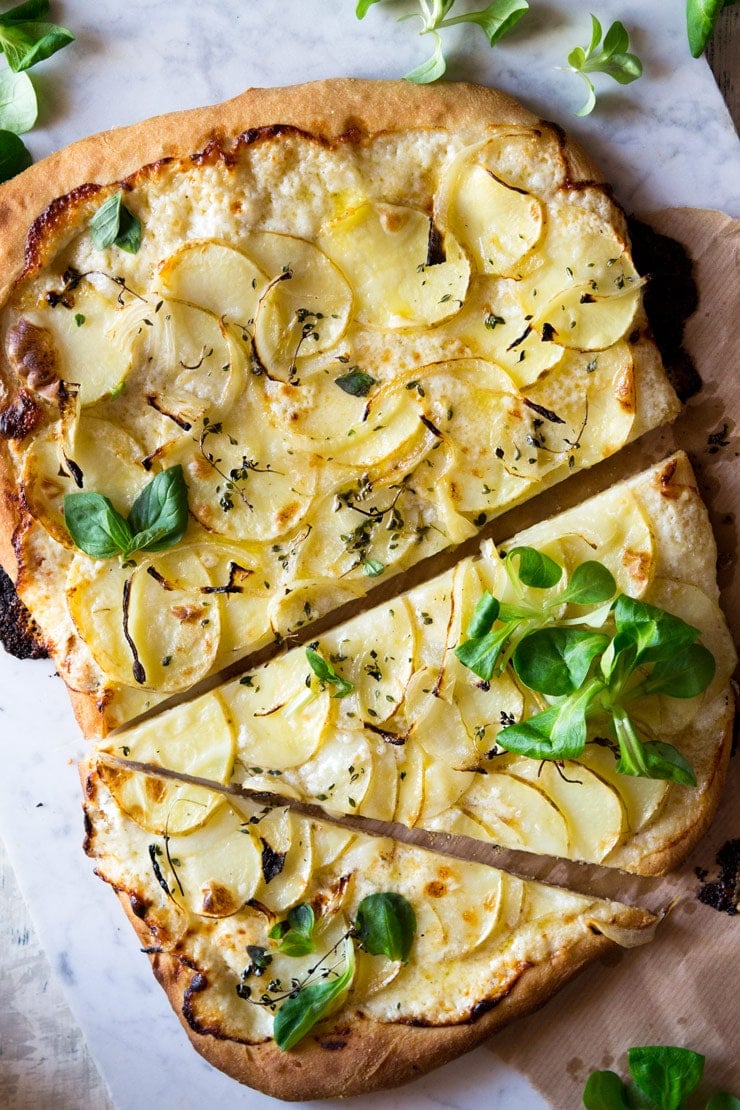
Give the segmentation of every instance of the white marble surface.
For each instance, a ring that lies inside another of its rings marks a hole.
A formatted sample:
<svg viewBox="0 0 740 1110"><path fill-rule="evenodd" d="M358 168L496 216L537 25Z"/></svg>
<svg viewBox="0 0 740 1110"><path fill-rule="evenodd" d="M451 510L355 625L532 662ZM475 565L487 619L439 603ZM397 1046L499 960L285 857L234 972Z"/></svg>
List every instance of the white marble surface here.
<svg viewBox="0 0 740 1110"><path fill-rule="evenodd" d="M118 1110L195 1110L205 1104L255 1109L278 1103L241 1088L206 1065L190 1050L112 894L94 875L80 848L82 832L75 759L81 747L62 687L48 663L19 663L3 655L0 659L0 827L44 947L104 1075ZM196 0L55 0L51 16L74 30L78 41L38 70L43 122L27 139L37 158L80 136L158 113L223 100L250 85L279 85L332 75L396 77L423 59L429 43L415 37L412 24L396 24L394 16L412 8L411 0L376 5L361 25L354 17L354 0L223 0L217 4ZM491 52L475 27L448 31L449 76L500 85L577 135L606 168L624 205L638 211L684 203L740 213L740 151L729 117L705 62L691 60L685 40L682 0L593 0L605 26L616 16L626 21L647 73L627 89L597 77L599 108L591 118L578 121L571 112L583 102L579 78L557 70L571 46L589 40L588 7L563 0L532 0L532 13L506 42ZM499 1110L535 1110L545 1103L485 1048L404 1090L354 1101L357 1110L495 1107ZM99 1110L99 1094L60 1090L55 1104L77 1110ZM38 1107L30 1085L12 1105L28 1110ZM0 1047L0 1067L15 1051L12 1038Z"/></svg>

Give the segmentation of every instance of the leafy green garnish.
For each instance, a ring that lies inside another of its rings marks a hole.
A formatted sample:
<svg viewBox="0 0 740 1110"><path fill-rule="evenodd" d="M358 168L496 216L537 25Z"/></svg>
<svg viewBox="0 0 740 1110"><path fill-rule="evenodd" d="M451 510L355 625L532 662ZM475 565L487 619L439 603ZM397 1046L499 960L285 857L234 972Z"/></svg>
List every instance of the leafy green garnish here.
<svg viewBox="0 0 740 1110"><path fill-rule="evenodd" d="M158 473L137 496L127 520L118 512L106 496L92 492L69 494L64 497L64 513L66 526L76 546L92 557L98 559L107 559L119 555L125 560L136 550L160 551L175 545L182 537L187 527L188 517L187 487L180 464Z"/></svg>
<svg viewBox="0 0 740 1110"><path fill-rule="evenodd" d="M629 35L623 24L619 21L613 22L602 41L602 27L598 18L591 13L592 29L591 39L588 48L577 46L569 54L567 59L570 69L581 76L588 88L588 97L586 102L575 114L579 116L586 116L592 112L596 104L596 89L587 74L597 72L606 74L621 84L627 85L642 76L642 63L636 55L629 52Z"/></svg>
<svg viewBox="0 0 740 1110"><path fill-rule="evenodd" d="M480 26L492 47L517 24L529 7L527 0L493 0L483 9L447 17L456 0L418 0L419 12L405 15L399 18L408 19L417 13L422 22L421 35L431 35L434 44L432 55L425 61L405 75L406 80L419 84L431 83L442 77L447 69L440 30L457 24L470 23ZM382 0L358 0L355 13L359 19L364 18L371 6Z"/></svg>
<svg viewBox="0 0 740 1110"><path fill-rule="evenodd" d="M589 1076L583 1094L583 1104L587 1110L630 1110L633 1106L657 1110L679 1110L686 1106L686 1099L697 1087L703 1075L706 1057L687 1048L671 1046L643 1046L628 1050L628 1066L634 1085L625 1085L616 1073L609 1071L595 1071ZM706 1103L706 1110L738 1110L740 1101L731 1094L717 1092Z"/></svg>
<svg viewBox="0 0 740 1110"><path fill-rule="evenodd" d="M688 39L692 56L697 59L704 51L722 11L739 0L687 0L686 9L686 20Z"/></svg>
<svg viewBox="0 0 740 1110"><path fill-rule="evenodd" d="M343 391L353 396L365 397L376 382L372 376L357 367L353 367L350 371L335 378L335 384L339 386Z"/></svg>
<svg viewBox="0 0 740 1110"><path fill-rule="evenodd" d="M18 72L25 70L54 54L74 40L74 35L64 27L43 21L49 10L49 0L28 0L0 15L0 49L4 52L11 70Z"/></svg>
<svg viewBox="0 0 740 1110"><path fill-rule="evenodd" d="M0 72L0 128L19 134L29 131L35 124L38 114L38 106L36 93L28 73L14 73L10 68Z"/></svg>
<svg viewBox="0 0 740 1110"><path fill-rule="evenodd" d="M609 570L597 561L588 561L576 567L563 587L563 569L555 561L531 548L515 548L506 556L506 570L521 603L510 605L485 592L475 608L464 639L455 650L456 658L486 682L511 663L520 683L546 698L547 707L523 721L508 724L499 732L496 742L509 751L537 759L575 759L583 753L591 723L612 736L619 751L618 773L696 786L696 779L690 763L669 743L641 738L630 712L631 702L653 695L689 698L700 695L712 682L716 667L713 655L698 641L699 631L669 612L622 594L611 602L617 586ZM552 610L567 605L600 607L577 617L557 617ZM522 587L544 593L538 608L531 604ZM548 597L556 585L562 587Z"/></svg>
<svg viewBox="0 0 740 1110"><path fill-rule="evenodd" d="M403 895L393 892L383 892L366 896L359 904L355 924L355 933L362 948L372 955L386 955L389 959L407 963L416 930L416 918L413 908Z"/></svg>
<svg viewBox="0 0 740 1110"><path fill-rule="evenodd" d="M343 946L343 954L345 965L342 973L331 978L329 974L319 982L306 984L295 991L282 1003L274 1019L273 1036L279 1048L286 1051L298 1044L327 1013L339 997L351 984L355 970L355 958L354 947L350 938L345 938Z"/></svg>
<svg viewBox="0 0 740 1110"><path fill-rule="evenodd" d="M140 248L142 232L141 221L123 205L121 190L104 202L91 219L89 225L94 245L101 250L114 244L129 253L136 254Z"/></svg>
<svg viewBox="0 0 740 1110"><path fill-rule="evenodd" d="M30 166L32 162L32 157L22 140L11 130L0 130L0 183L8 180Z"/></svg>
<svg viewBox="0 0 740 1110"><path fill-rule="evenodd" d="M325 660L319 652L309 647L306 651L307 660L313 672L319 679L323 686L336 686L335 692L331 694L332 698L342 698L353 692L354 684L340 675L329 661Z"/></svg>
<svg viewBox="0 0 740 1110"><path fill-rule="evenodd" d="M273 926L268 933L270 939L279 940L279 950L289 956L299 957L312 953L315 949L313 934L315 923L315 917L312 907L307 903L301 903L292 908L289 912L287 918Z"/></svg>

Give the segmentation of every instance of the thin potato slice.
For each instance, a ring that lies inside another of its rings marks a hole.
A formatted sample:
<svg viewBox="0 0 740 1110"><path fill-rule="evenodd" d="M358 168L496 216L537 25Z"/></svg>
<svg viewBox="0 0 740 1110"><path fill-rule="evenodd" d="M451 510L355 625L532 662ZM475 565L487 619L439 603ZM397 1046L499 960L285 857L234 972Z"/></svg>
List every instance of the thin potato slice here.
<svg viewBox="0 0 740 1110"><path fill-rule="evenodd" d="M634 834L645 828L652 819L659 813L669 788L668 781L617 774L616 767L618 757L609 749L596 743L588 743L578 762L587 767L618 792L625 810L627 826L626 832Z"/></svg>
<svg viewBox="0 0 740 1110"><path fill-rule="evenodd" d="M313 871L313 853L311 823L283 809L270 811L253 828L260 843L262 855L262 874L255 890L255 898L272 912L280 915L301 901L311 880Z"/></svg>
<svg viewBox="0 0 740 1110"><path fill-rule="evenodd" d="M199 916L210 918L228 917L239 911L254 895L261 877L261 853L255 834L239 812L224 804L213 810L204 824L184 835L170 836L164 852L158 853L159 867L169 886L173 901Z"/></svg>
<svg viewBox="0 0 740 1110"><path fill-rule="evenodd" d="M267 276L242 252L217 240L208 239L187 241L160 266L158 285L166 297L185 302L246 328L253 322L260 297L268 281Z"/></svg>
<svg viewBox="0 0 740 1110"><path fill-rule="evenodd" d="M236 751L235 737L219 695L214 693L205 698L177 707L164 717L141 724L126 735L127 759L151 763L225 784L230 780ZM146 831L162 836L183 835L203 825L213 811L223 803L223 796L203 788L152 777L99 763L99 772L122 810ZM107 749L120 756L121 743L120 738L109 741Z"/></svg>
<svg viewBox="0 0 740 1110"><path fill-rule="evenodd" d="M443 234L442 251L445 259L429 265L430 217L415 209L359 199L324 227L318 243L344 272L355 294L354 314L361 323L390 329L435 324L458 311L465 299L470 273L470 263L452 234Z"/></svg>
<svg viewBox="0 0 740 1110"><path fill-rule="evenodd" d="M472 785L460 801L460 807L490 831L493 840L505 847L520 847L547 854L567 856L571 847L565 817L541 789L503 772L494 772L484 776L474 776Z"/></svg>

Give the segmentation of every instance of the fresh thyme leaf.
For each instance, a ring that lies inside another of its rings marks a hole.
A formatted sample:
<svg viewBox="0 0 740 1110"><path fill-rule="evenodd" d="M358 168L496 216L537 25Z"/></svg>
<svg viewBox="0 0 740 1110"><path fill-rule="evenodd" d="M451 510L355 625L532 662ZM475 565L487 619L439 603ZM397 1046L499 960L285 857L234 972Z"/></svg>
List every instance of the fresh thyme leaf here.
<svg viewBox="0 0 740 1110"><path fill-rule="evenodd" d="M181 465L177 465L156 475L138 495L127 520L116 510L108 498L96 492L68 493L64 499L64 513L66 526L76 546L94 558L105 559L120 555L126 560L136 550L160 551L173 546L182 538L188 523L187 489Z"/></svg>
<svg viewBox="0 0 740 1110"><path fill-rule="evenodd" d="M393 892L380 892L364 897L358 906L355 930L359 943L364 950L373 955L385 955L390 959L407 964L416 931L416 916L411 905L403 895Z"/></svg>
<svg viewBox="0 0 740 1110"><path fill-rule="evenodd" d="M122 203L123 193L119 191L104 202L91 219L89 225L94 245L99 251L114 244L129 253L136 254L140 248L142 231L141 222Z"/></svg>
<svg viewBox="0 0 740 1110"><path fill-rule="evenodd" d="M353 368L352 370L335 378L335 384L339 386L343 391L353 396L361 397L365 397L376 382L372 376L358 368Z"/></svg>
<svg viewBox="0 0 740 1110"><path fill-rule="evenodd" d="M307 660L312 670L322 684L336 686L336 690L331 696L335 698L342 698L353 692L354 684L341 676L330 662L324 659L319 652L312 648L306 648L306 654Z"/></svg>
<svg viewBox="0 0 740 1110"><path fill-rule="evenodd" d="M588 96L585 104L575 114L584 117L592 112L596 104L596 89L587 74L597 72L606 74L621 84L628 84L638 79L642 73L642 64L637 55L629 52L629 35L621 21L615 21L609 28L603 41L601 50L597 50L602 36L602 28L598 19L592 14L592 34L588 48L577 46L569 54L567 59L570 69L581 77L587 86Z"/></svg>
<svg viewBox="0 0 740 1110"><path fill-rule="evenodd" d="M350 940L346 939L343 946L343 954L345 961L345 969L340 975L302 986L287 998L280 1007L275 1017L273 1031L275 1041L281 1050L287 1051L296 1046L328 1012L337 998L348 989L354 976L355 966L354 946Z"/></svg>
<svg viewBox="0 0 740 1110"><path fill-rule="evenodd" d="M27 73L14 73L10 68L0 72L0 128L18 134L26 133L34 126L38 115L38 104L35 90Z"/></svg>
<svg viewBox="0 0 740 1110"><path fill-rule="evenodd" d="M662 1110L679 1110L684 1100L699 1084L704 1071L705 1057L689 1049L670 1046L646 1046L631 1048L628 1052L628 1064L631 1075L638 1087Z"/></svg>
<svg viewBox="0 0 740 1110"><path fill-rule="evenodd" d="M6 181L20 173L32 164L32 157L22 140L12 130L0 130L0 182Z"/></svg>

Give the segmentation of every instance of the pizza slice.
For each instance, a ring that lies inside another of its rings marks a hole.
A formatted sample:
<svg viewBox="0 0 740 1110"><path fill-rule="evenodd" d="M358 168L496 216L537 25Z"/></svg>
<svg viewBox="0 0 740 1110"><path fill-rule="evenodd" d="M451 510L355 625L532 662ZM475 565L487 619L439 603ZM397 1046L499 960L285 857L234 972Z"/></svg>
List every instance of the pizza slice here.
<svg viewBox="0 0 740 1110"><path fill-rule="evenodd" d="M592 958L617 946L650 941L659 918L644 910L526 881L481 864L450 859L385 839L372 838L297 817L284 809L265 810L249 803L185 793L169 807L180 831L160 830L161 802L152 791L135 821L123 810L92 762L84 771L87 849L99 874L113 886L193 1046L213 1064L240 1081L281 1099L298 1100L353 1095L404 1083L478 1045L503 1025L538 1006ZM184 828L174 815L200 805L197 827Z"/></svg>
<svg viewBox="0 0 740 1110"><path fill-rule="evenodd" d="M271 92L259 91L195 118L176 116L115 135L100 158L101 142L76 147L3 190L10 208L49 201L50 174L69 183L72 164L96 180L52 201L28 233L23 271L6 296L1 315L3 557L70 690L81 725L88 735L116 726L275 638L284 636L438 550L474 535L488 518L619 450L624 444L676 414L677 402L650 338L623 215L590 162L556 130L497 92L463 86L419 89L398 83L338 81ZM18 247L6 226L2 245L11 258Z"/></svg>

